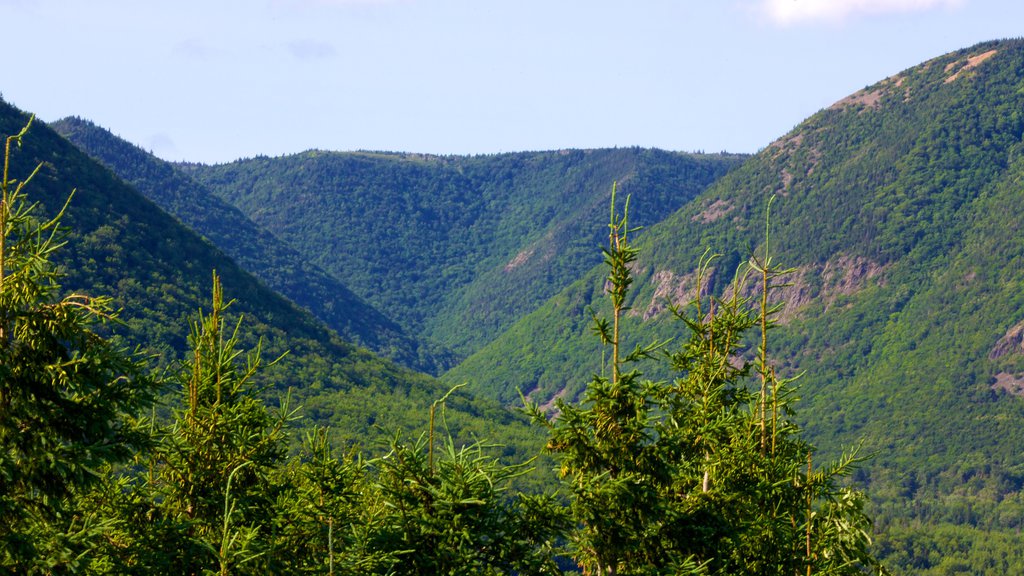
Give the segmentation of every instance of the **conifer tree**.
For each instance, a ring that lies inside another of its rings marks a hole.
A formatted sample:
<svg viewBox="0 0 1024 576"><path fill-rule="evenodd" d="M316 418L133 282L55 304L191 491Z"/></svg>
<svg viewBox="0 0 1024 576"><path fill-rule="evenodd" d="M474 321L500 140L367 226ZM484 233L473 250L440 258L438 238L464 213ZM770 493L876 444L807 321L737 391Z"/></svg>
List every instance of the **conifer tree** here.
<svg viewBox="0 0 1024 576"><path fill-rule="evenodd" d="M573 516L578 525L572 536L574 556L586 573L603 576L619 574L650 574L670 567L658 527L664 523L669 511L660 495L671 482L672 465L654 433L657 384L644 379L637 369L626 371L625 367L653 357L664 343L655 343L624 353L622 323L632 282L631 266L639 252L628 242L633 231L628 226L628 198L622 215L616 213L615 190L613 186L608 247L604 249L605 263L609 270L606 287L612 309L610 321L594 315L594 331L611 352L607 376L595 374L578 405L560 400L555 403L559 414L552 422L534 406L528 406L534 418L550 429L549 449L561 458L561 474L571 490ZM672 567L681 571L695 568L684 561Z"/></svg>
<svg viewBox="0 0 1024 576"><path fill-rule="evenodd" d="M273 572L292 574L360 575L390 573L390 567L400 563L399 554L381 547L378 536L386 520L386 513L368 475L367 465L360 453L353 449L338 456L328 440L328 430L316 428L307 433L300 458L291 459L279 472L277 483L281 488L276 495L273 558L267 564Z"/></svg>
<svg viewBox="0 0 1024 576"><path fill-rule="evenodd" d="M623 355L622 313L627 309L636 249L629 244L628 205L620 216L616 211L613 187L609 245L605 252L611 321L595 317L595 331L611 352L609 376L595 376L578 403L557 401L558 414L551 420L534 405L527 408L550 432L549 450L560 459L562 476L570 490L576 527L572 534L573 555L585 573L600 576L632 574L716 574L727 575L857 574L882 570L869 552L871 523L863 511L864 496L839 482L858 460L853 454L814 469L813 447L803 440L793 417L793 381L777 378L768 353L768 335L780 306L770 295L786 271L773 265L766 243L765 255L738 271L732 286L719 296L711 295L706 286L714 258L703 257L697 268L697 286L691 305L673 309L688 333L676 351L663 357L678 375L672 382L645 381L638 370L624 371L623 366L654 357L663 342L638 347ZM759 345L754 355L746 332L760 326ZM759 276L760 286L755 286L750 270Z"/></svg>
<svg viewBox="0 0 1024 576"><path fill-rule="evenodd" d="M90 527L68 514L74 493L94 483L103 465L124 461L145 444L146 437L135 425L134 414L150 402L155 386L139 356L121 348L96 332L100 325L117 320L110 298L61 293L61 274L51 258L62 245L59 223L63 211L50 220L40 219L37 205L26 197L27 187L42 165L18 181L9 171L13 148L20 146L31 125L31 120L18 134L6 137L0 195L0 566L22 573L38 570L72 569L83 561L78 553L90 535Z"/></svg>
<svg viewBox="0 0 1024 576"><path fill-rule="evenodd" d="M163 550L169 554L154 554L155 558L168 562L167 569L184 574L215 570L219 573L263 573L272 551L270 530L276 514L274 471L285 462L286 450L286 428L295 415L285 399L277 413L270 411L258 395L254 378L263 365L258 347L243 358L238 346L239 321L230 332L224 315L231 302L224 302L220 280L214 273L211 309L192 324L190 353L175 378L181 390L181 402L173 411L173 422L164 430L150 457L143 489L156 507L156 513L165 524ZM179 542L166 541L176 536Z"/></svg>
<svg viewBox="0 0 1024 576"><path fill-rule="evenodd" d="M388 454L371 462L376 471L374 485L384 512L376 538L379 548L392 554L397 560L387 573L399 575L440 574L452 575L487 574L561 574L554 560L555 546L566 530L567 518L553 497L510 492L512 479L529 471L528 464L505 465L489 453L492 446L480 440L459 444L445 426L439 448L435 450L433 428L410 444L397 434L393 437Z"/></svg>

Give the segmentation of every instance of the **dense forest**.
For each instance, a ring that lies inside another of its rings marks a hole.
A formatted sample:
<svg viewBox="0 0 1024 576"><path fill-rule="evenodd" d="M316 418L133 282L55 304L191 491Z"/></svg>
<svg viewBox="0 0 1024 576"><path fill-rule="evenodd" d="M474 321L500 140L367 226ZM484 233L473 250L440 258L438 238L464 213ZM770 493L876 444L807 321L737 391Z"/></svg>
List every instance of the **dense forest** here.
<svg viewBox="0 0 1024 576"><path fill-rule="evenodd" d="M633 198L636 225L648 225L671 214L740 162L743 156L686 154L632 148L506 154L470 157L441 157L409 154L308 152L279 158L255 158L217 166L183 165L185 171L394 319L407 330L464 356L484 345L600 261L594 251L606 229L601 217L606 209L611 182L617 180Z"/></svg>
<svg viewBox="0 0 1024 576"><path fill-rule="evenodd" d="M268 286L306 309L347 341L360 345L418 371L433 373L451 362L441 350L428 350L394 322L353 293L341 282L304 259L294 250L215 195L204 186L167 163L86 120L78 118L67 118L51 124L51 128L110 169L144 195L207 239Z"/></svg>
<svg viewBox="0 0 1024 576"><path fill-rule="evenodd" d="M1023 522L1024 254L1019 206L1024 175L1024 40L993 41L941 56L871 85L817 113L754 156L688 154L632 148L460 156L320 151L212 165L166 163L83 119L35 124L13 143L5 173L0 271L2 383L0 399L2 566L17 573L462 573L723 574L862 573L886 569L897 574L1007 574L1024 569L1018 533ZM18 135L30 117L0 100L0 135Z"/></svg>
<svg viewBox="0 0 1024 576"><path fill-rule="evenodd" d="M264 397L273 404L289 390L309 423L329 427L333 442L371 446L387 435L381 429L416 430L426 425L429 405L449 389L428 376L407 369L346 342L317 319L263 284L203 238L194 233L39 121L10 159L11 174L25 174L41 163L32 199L47 218L57 214L72 189L76 190L64 220L66 245L56 261L65 275L62 284L67 291L109 295L121 309L120 322L104 328L127 345L144 345L153 365L162 368L184 359L188 349L189 319L209 301L211 272L216 271L225 290L236 302L231 312L246 319L238 334L240 345L250 350L259 344L271 359L287 353L281 361L266 369L260 379ZM523 460L543 443L523 419L491 400L475 398L461 389L447 401L453 430L457 437L484 436L505 444ZM0 101L0 134L17 134L29 116Z"/></svg>

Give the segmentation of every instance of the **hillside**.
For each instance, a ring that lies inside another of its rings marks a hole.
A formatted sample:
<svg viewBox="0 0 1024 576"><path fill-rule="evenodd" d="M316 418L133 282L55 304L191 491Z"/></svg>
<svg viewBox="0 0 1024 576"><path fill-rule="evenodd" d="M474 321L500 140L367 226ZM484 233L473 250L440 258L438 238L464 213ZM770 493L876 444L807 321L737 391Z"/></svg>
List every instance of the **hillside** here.
<svg viewBox="0 0 1024 576"><path fill-rule="evenodd" d="M607 231L602 219L613 180L634 195L634 212L638 223L651 224L673 212L742 160L740 156L683 154L641 149L610 149L506 154L474 157L441 157L410 154L309 152L277 158L255 158L217 166L185 165L180 167L357 293L411 332L467 356L600 261L593 249Z"/></svg>
<svg viewBox="0 0 1024 576"><path fill-rule="evenodd" d="M414 369L435 373L446 363L443 352L431 353L401 329L397 324L354 294L342 283L319 268L310 264L297 253L197 182L151 154L87 120L71 117L49 124L52 128L166 211L203 236L267 285L309 311L345 339Z"/></svg>
<svg viewBox="0 0 1024 576"><path fill-rule="evenodd" d="M65 273L64 290L110 295L123 310L117 336L154 354L154 369L173 364L185 350L190 320L201 307L208 308L213 269L221 276L226 296L237 300L229 310L234 317L244 317L240 341L251 349L261 343L265 358L272 359L287 351L287 356L265 372L263 385L272 399L292 388L294 401L303 406L304 424L330 425L336 441L369 444L394 429L423 430L431 404L448 390L432 378L398 366L340 339L337 334L241 269L235 262L87 156L38 120L13 155L10 171L16 177L28 174L41 161L45 166L27 191L46 214L55 214L73 188L77 190L65 216L66 244L55 256ZM493 402L458 393L449 402L453 432L475 434L509 444L508 453L535 453L539 443L536 432ZM0 100L0 135L16 134L26 123L29 116Z"/></svg>
<svg viewBox="0 0 1024 576"><path fill-rule="evenodd" d="M681 333L667 312L667 302L684 303L692 295L696 263L706 247L724 255L713 267L712 289L721 295L737 265L763 250L765 205L773 194L772 251L777 261L797 268L782 294L787 303L773 347L786 375L804 372L799 412L812 439L829 456L863 441L863 451L874 456L857 476L874 500L884 554L899 571L936 574L958 569L973 573L1005 573L1022 558L1012 536L1024 522L1024 432L1024 352L1021 336L1024 319L1024 215L1024 40L985 43L931 60L874 84L816 114L720 180L697 199L649 230L639 241L641 253L628 330L639 341ZM512 403L518 387L542 402L557 395L575 395L601 363L595 348L584 347L589 327L588 307L598 307L603 283L600 270L593 270L448 374L447 380L473 382L476 390Z"/></svg>

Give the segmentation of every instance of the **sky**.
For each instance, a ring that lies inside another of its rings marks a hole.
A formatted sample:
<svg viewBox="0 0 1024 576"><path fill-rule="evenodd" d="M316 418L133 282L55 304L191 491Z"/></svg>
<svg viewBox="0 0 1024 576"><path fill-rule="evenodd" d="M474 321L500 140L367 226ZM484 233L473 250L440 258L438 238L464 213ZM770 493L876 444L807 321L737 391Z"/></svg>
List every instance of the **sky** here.
<svg viewBox="0 0 1024 576"><path fill-rule="evenodd" d="M857 90L931 58L987 40L1024 36L1024 3L1019 0L173 0L0 0L0 93L5 100L49 122L70 115L86 118L167 160L213 163L260 155L277 156L311 149L400 151L439 154L484 154L530 150L638 146L684 151L757 152L819 110Z"/></svg>

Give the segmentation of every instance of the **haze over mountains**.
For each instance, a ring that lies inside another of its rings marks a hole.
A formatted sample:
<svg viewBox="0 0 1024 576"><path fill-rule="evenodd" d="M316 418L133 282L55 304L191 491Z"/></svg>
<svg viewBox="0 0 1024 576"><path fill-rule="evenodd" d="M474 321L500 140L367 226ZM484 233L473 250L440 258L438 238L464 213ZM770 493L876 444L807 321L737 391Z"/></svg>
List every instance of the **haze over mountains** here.
<svg viewBox="0 0 1024 576"><path fill-rule="evenodd" d="M860 442L873 457L857 477L873 499L886 554L897 567L921 573L949 568L947 557L976 566L995 551L980 543L1008 541L1024 522L1024 338L1024 41L988 42L945 55L878 82L814 115L753 157L685 154L637 149L521 153L474 157L439 157L410 154L312 152L211 166L166 164L85 121L67 118L53 127L210 241L202 240L42 126L28 140L21 167L40 159L53 163L43 202L50 208L74 185L81 189L69 214L69 284L115 295L126 308L130 337L170 356L184 343L184 317L202 303L212 267L222 273L229 294L274 351L292 348L294 357L278 371L306 392L314 418L364 434L370 419L395 422L430 404L446 387L343 342L350 340L416 369L441 373L446 384L468 382L475 397L462 397L467 429L488 430L487 417L501 420L503 436L529 445L529 432L480 396L515 405L520 390L539 401L576 396L602 361L589 329L591 310L602 309L603 270L598 265L612 182L632 198L633 223L644 226L627 331L637 343L679 334L668 304L684 305L693 294L696 263L707 248L722 255L712 266L711 292L724 295L738 266L763 250L765 206L772 195L771 254L795 270L779 297L786 302L772 348L790 376L803 372L799 413L814 443L829 456ZM971 544L957 556L948 547L937 561L913 545L936 542L940 536ZM0 103L0 132L17 131L24 116ZM402 404L389 419L383 403ZM268 286L309 310L307 315Z"/></svg>

